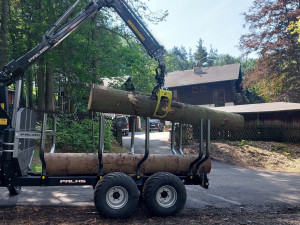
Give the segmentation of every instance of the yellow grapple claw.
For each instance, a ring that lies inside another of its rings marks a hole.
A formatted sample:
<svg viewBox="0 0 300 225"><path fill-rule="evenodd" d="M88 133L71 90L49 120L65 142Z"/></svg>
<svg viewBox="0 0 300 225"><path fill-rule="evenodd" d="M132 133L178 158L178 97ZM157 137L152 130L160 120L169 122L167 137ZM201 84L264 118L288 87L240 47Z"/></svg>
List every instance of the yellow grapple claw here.
<svg viewBox="0 0 300 225"><path fill-rule="evenodd" d="M157 93L157 103L155 111L153 115L155 117L160 118L162 119L166 117L169 111L171 106L172 96L172 92L167 90L159 89ZM165 111L165 114L161 115L158 115L157 112L159 108L160 104L162 98L167 98L168 100L168 105Z"/></svg>

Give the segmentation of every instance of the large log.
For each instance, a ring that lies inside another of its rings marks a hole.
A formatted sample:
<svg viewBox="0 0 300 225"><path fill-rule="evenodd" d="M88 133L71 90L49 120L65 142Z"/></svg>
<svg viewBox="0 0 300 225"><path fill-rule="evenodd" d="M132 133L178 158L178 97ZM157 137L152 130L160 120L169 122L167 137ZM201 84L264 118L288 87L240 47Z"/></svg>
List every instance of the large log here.
<svg viewBox="0 0 300 225"><path fill-rule="evenodd" d="M91 88L89 100L88 109L92 111L96 111L106 113L111 113L135 115L146 117L153 117L157 102L157 100L148 95L128 92L107 87L93 84ZM200 119L211 119L211 128L221 128L227 130L237 130L243 128L244 124L244 119L241 115L230 113L213 110L213 109L204 107L186 104L172 101L171 108L165 120L169 121L178 122L185 124L199 124ZM166 103L160 105L160 114L162 114L165 109Z"/></svg>
<svg viewBox="0 0 300 225"><path fill-rule="evenodd" d="M70 175L97 175L99 166L98 161L98 155L93 153L85 154L87 153L45 153L46 167L46 171L47 175L57 176ZM152 174L163 171L178 174L187 173L190 165L197 157L193 155L150 155L148 159L141 165L141 174ZM122 172L128 174L136 174L137 163L142 159L143 155L139 154L103 154L104 174L112 172ZM204 166L207 173L209 173L211 169L211 161L210 158L200 166L200 171Z"/></svg>

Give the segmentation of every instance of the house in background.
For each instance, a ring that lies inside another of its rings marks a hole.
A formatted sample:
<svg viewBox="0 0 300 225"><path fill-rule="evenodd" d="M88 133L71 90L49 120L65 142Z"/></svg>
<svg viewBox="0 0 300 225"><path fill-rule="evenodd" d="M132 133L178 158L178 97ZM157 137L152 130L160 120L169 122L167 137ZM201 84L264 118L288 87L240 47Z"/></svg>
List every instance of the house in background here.
<svg viewBox="0 0 300 225"><path fill-rule="evenodd" d="M236 105L236 93L240 92L241 77L241 73L240 64L232 64L230 65L219 66L209 67L198 67L191 70L179 71L168 73L165 78L165 85L171 90L173 95L173 99L180 102L195 105L204 105L212 107L217 107L231 105Z"/></svg>
<svg viewBox="0 0 300 225"><path fill-rule="evenodd" d="M300 127L300 103L278 102L270 102L272 103L267 103L251 104L230 106L226 107L220 107L215 109L217 110L225 112L235 113L239 114L243 116L245 120L245 126L249 126L262 125L266 126L270 125L271 126L275 125L288 126L292 127L293 126Z"/></svg>
<svg viewBox="0 0 300 225"><path fill-rule="evenodd" d="M234 131L226 132L212 132L211 137L212 139L239 140L266 141L287 142L300 143L300 103L276 102L271 103L250 104L244 105L239 105L214 108L218 110L225 112L235 113L239 114L243 116L245 120L245 125L244 129L239 131L233 132Z"/></svg>

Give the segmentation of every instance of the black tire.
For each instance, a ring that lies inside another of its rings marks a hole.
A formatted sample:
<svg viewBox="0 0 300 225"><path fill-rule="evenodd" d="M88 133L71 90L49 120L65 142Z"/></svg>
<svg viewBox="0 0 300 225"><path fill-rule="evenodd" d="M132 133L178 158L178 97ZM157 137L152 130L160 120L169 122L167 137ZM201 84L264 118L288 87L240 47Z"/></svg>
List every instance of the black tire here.
<svg viewBox="0 0 300 225"><path fill-rule="evenodd" d="M7 187L7 188L9 192L11 196L12 194L12 196L20 194L22 191L22 190L21 186L11 186Z"/></svg>
<svg viewBox="0 0 300 225"><path fill-rule="evenodd" d="M139 192L136 184L132 178L124 173L115 172L105 175L103 179L99 180L95 188L94 193L94 200L95 206L100 215L109 218L122 218L130 216L131 212L135 209L138 203L139 199Z"/></svg>
<svg viewBox="0 0 300 225"><path fill-rule="evenodd" d="M160 172L155 174L148 178L144 186L143 191L143 196L144 202L146 206L152 215L159 216L169 216L174 214L180 211L185 205L187 196L185 187L181 180L173 174L166 172Z"/></svg>

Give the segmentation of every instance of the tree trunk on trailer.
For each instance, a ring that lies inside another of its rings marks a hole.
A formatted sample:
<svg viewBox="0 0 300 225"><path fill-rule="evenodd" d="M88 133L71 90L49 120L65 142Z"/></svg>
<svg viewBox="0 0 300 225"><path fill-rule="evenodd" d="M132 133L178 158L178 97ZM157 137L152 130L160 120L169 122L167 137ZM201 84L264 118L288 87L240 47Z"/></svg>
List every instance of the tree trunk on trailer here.
<svg viewBox="0 0 300 225"><path fill-rule="evenodd" d="M46 171L47 175L59 176L68 175L97 175L99 168L98 159L98 155L94 153L47 153L45 155L46 165ZM164 171L177 174L188 173L190 164L199 156L191 155L165 155L151 154L141 167L141 174L151 174ZM128 174L136 174L137 164L143 158L143 154L103 154L104 174L115 172L122 172ZM211 161L210 158L200 166L200 172L203 166L208 174L211 169Z"/></svg>

